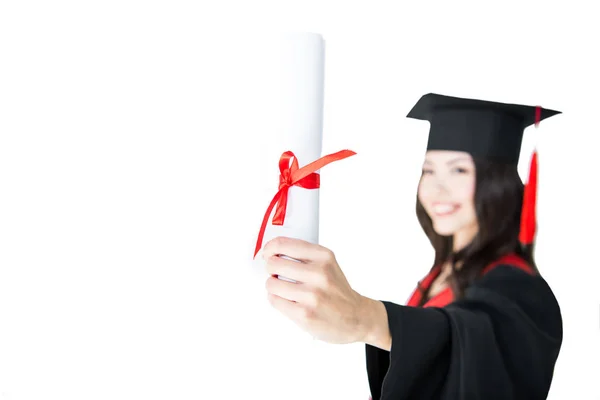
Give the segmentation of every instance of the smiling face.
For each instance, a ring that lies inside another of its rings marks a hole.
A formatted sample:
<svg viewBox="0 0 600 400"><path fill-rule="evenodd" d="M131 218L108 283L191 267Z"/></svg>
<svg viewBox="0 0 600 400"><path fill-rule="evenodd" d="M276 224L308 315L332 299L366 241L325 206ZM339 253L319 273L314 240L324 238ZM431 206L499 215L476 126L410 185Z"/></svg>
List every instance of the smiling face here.
<svg viewBox="0 0 600 400"><path fill-rule="evenodd" d="M476 183L475 166L472 158L467 152L431 150L427 152L423 166L423 174L418 189L418 198L425 210L432 220L435 231L441 236L454 236L454 244L455 250L469 243L477 232L478 227L474 201Z"/></svg>

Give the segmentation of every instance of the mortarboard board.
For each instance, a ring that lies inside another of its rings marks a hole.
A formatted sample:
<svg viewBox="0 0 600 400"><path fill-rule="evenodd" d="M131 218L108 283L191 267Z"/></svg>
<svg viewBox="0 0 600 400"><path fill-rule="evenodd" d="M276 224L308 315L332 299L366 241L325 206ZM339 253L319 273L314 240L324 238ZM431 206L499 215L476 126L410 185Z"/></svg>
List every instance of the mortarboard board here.
<svg viewBox="0 0 600 400"><path fill-rule="evenodd" d="M516 165L518 163L523 135L525 128L544 119L560 113L554 110L540 109L539 120L536 121L536 107L446 96L432 93L423 95L406 117L415 119L426 120L430 122L430 129L427 150L451 150L468 152L474 157L480 157L487 158Z"/></svg>
<svg viewBox="0 0 600 400"><path fill-rule="evenodd" d="M560 113L560 112L539 107L455 97L430 93L421 97L408 114L408 118L430 121L430 129L427 150L450 150L467 152L476 158L485 158L514 165L518 164L524 130L532 124L538 125L540 121ZM537 186L537 149L532 156L528 180L525 189L521 219L521 228L519 239L523 245L531 244L535 235L536 219L535 211Z"/></svg>

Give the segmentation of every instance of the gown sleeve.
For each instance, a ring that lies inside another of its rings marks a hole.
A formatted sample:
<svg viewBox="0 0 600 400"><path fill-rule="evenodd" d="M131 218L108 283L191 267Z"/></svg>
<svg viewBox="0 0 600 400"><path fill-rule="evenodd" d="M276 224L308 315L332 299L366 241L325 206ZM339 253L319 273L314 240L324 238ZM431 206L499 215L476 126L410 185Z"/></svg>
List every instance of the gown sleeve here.
<svg viewBox="0 0 600 400"><path fill-rule="evenodd" d="M367 375L373 400L428 399L461 399L465 400L502 399L547 399L563 336L561 312L558 303L546 281L539 275L532 275L510 265L500 265L483 276L466 291L465 297L444 307L416 308L384 301L392 340L390 352L366 344Z"/></svg>

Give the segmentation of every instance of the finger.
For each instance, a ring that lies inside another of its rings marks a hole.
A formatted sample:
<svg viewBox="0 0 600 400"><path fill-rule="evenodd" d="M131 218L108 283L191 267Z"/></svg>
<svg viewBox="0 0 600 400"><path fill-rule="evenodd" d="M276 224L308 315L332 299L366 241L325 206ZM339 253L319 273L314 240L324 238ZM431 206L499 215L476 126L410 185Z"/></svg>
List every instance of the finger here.
<svg viewBox="0 0 600 400"><path fill-rule="evenodd" d="M269 293L277 296L292 302L298 302L302 297L302 290L300 289L298 284L279 279L275 277L269 277L266 282L265 287Z"/></svg>
<svg viewBox="0 0 600 400"><path fill-rule="evenodd" d="M276 309L293 320L298 320L302 310L302 306L296 303L295 303L271 293L268 293L268 300L271 305Z"/></svg>
<svg viewBox="0 0 600 400"><path fill-rule="evenodd" d="M266 260L275 255L283 255L302 262L309 262L311 254L313 250L310 243L299 239L281 236L279 236L266 243L263 249L263 258Z"/></svg>
<svg viewBox="0 0 600 400"><path fill-rule="evenodd" d="M311 276L315 274L308 264L290 260L274 255L266 261L266 271L271 275L281 276L302 283L310 283L314 280Z"/></svg>
<svg viewBox="0 0 600 400"><path fill-rule="evenodd" d="M271 305L276 309L289 318L301 327L306 329L306 324L317 317L315 311L299 303L294 303L286 300L275 295L269 294L268 299Z"/></svg>
<svg viewBox="0 0 600 400"><path fill-rule="evenodd" d="M325 260L332 255L331 251L324 247L299 239L281 236L279 236L266 243L263 250L263 257L265 260L274 255L284 255L306 263L316 262Z"/></svg>
<svg viewBox="0 0 600 400"><path fill-rule="evenodd" d="M284 299L293 303L302 305L308 309L316 309L323 303L324 297L323 291L304 285L300 285L281 280L271 276L266 283L266 288L268 293Z"/></svg>

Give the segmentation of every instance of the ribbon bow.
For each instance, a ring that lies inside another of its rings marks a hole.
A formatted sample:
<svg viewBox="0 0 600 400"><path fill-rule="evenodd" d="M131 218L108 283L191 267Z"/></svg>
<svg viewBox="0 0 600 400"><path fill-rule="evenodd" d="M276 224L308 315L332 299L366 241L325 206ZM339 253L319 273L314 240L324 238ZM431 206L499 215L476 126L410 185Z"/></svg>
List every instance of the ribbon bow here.
<svg viewBox="0 0 600 400"><path fill-rule="evenodd" d="M264 216L258 237L254 254L254 258L262 246L262 242L268 219L272 211L277 203L277 207L272 222L273 225L283 225L285 220L286 211L287 205L288 191L291 186L296 186L308 189L316 189L320 187L320 176L316 171L328 164L351 156L357 154L349 150L343 150L336 153L330 154L319 159L299 169L297 158L292 151L287 151L282 154L279 161L280 177L279 189L273 198ZM291 166L288 162L293 158Z"/></svg>

